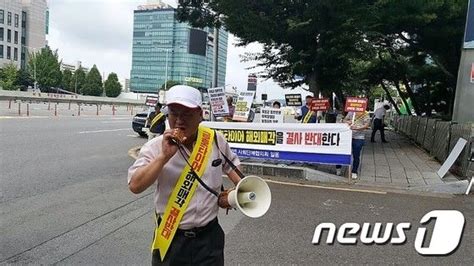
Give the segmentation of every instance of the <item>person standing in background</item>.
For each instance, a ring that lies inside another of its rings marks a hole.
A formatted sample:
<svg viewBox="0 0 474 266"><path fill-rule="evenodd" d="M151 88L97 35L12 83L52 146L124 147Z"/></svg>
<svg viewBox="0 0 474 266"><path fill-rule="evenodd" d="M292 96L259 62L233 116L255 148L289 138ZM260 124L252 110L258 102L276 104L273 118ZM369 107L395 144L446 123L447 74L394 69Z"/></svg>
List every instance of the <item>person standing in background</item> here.
<svg viewBox="0 0 474 266"><path fill-rule="evenodd" d="M386 112L386 110L390 110L390 106L388 104L384 104L383 106L376 109L374 113L373 129L372 131L371 138L371 142L374 143L375 141L375 135L378 129L380 132L382 143L388 143L385 138L384 127L384 119Z"/></svg>
<svg viewBox="0 0 474 266"><path fill-rule="evenodd" d="M302 123L317 123L316 112L311 111L310 106L311 108L311 104L313 97L309 95L307 96L306 97L306 105L301 107L300 111L296 117L296 118L299 122L300 119Z"/></svg>
<svg viewBox="0 0 474 266"><path fill-rule="evenodd" d="M272 106L274 107L272 108L279 109L281 108L281 106L280 102L276 101L275 101Z"/></svg>
<svg viewBox="0 0 474 266"><path fill-rule="evenodd" d="M352 171L352 179L358 179L358 172L360 161L360 157L361 151L365 143L365 135L364 131L370 127L370 117L368 112L364 111L365 112L349 112L345 118L344 117L344 122L348 124L352 131L352 154L353 158Z"/></svg>
<svg viewBox="0 0 474 266"><path fill-rule="evenodd" d="M227 122L232 122L235 110L235 106L233 104L233 99L230 95L229 97L228 95L227 100L229 111L229 115L225 117L224 116L224 121Z"/></svg>
<svg viewBox="0 0 474 266"><path fill-rule="evenodd" d="M149 140L153 138L157 135L162 135L166 128L165 122L166 120L166 116L167 115L162 112L161 111L162 107L161 103L157 102L155 106L155 110L150 113L147 119L146 125L150 125L149 130L148 137Z"/></svg>

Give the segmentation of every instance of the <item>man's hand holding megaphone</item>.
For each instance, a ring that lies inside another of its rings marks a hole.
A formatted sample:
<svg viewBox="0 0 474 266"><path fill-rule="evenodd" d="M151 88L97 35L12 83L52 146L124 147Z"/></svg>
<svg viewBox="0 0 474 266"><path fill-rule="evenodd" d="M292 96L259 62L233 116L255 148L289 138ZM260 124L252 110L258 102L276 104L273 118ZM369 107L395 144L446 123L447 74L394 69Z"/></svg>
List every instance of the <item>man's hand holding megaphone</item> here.
<svg viewBox="0 0 474 266"><path fill-rule="evenodd" d="M228 190L224 190L219 194L218 199L218 205L220 208L227 209L231 209L232 207L229 203L228 196L229 192L234 189L226 189Z"/></svg>

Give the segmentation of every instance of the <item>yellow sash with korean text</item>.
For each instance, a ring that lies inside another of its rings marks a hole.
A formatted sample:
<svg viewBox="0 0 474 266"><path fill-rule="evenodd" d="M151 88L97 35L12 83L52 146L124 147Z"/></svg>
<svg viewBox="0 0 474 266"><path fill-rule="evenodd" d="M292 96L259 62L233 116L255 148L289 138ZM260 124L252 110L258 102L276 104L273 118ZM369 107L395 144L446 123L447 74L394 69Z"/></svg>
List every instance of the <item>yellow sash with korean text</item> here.
<svg viewBox="0 0 474 266"><path fill-rule="evenodd" d="M313 114L313 111L308 110L308 111L305 116L303 120L303 123L308 123L310 119Z"/></svg>
<svg viewBox="0 0 474 266"><path fill-rule="evenodd" d="M160 113L157 115L152 119L150 128L154 126L155 126L156 123L161 120L164 116L164 114L162 113Z"/></svg>
<svg viewBox="0 0 474 266"><path fill-rule="evenodd" d="M181 220L192 197L197 187L198 183L195 179L191 169L189 165L186 165L177 182L168 200L165 211L160 224L155 230L155 235L152 247L152 251L158 249L160 253L161 260L163 261L178 228ZM203 126L199 126L197 140L190 157L190 162L195 173L200 177L202 177L211 154L212 154L212 145L215 132L211 129Z"/></svg>

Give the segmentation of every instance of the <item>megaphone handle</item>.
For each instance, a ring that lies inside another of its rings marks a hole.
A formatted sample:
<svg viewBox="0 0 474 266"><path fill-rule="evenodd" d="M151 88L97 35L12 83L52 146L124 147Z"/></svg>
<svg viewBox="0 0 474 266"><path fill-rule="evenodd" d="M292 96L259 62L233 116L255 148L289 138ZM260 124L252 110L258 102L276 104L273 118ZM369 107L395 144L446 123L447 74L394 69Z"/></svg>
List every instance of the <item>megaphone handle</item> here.
<svg viewBox="0 0 474 266"><path fill-rule="evenodd" d="M245 176L233 163L220 149L218 143L217 136L217 132L215 132L214 137L216 145L219 151L224 158L226 162L230 165L232 170L234 170L241 179L245 178Z"/></svg>

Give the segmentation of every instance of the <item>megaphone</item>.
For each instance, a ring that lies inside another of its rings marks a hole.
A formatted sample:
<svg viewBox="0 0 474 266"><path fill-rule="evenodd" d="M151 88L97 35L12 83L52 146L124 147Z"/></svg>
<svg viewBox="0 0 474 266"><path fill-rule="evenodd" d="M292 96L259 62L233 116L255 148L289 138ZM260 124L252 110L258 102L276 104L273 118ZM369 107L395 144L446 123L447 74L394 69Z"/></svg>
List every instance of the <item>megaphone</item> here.
<svg viewBox="0 0 474 266"><path fill-rule="evenodd" d="M242 179L233 190L230 190L227 195L227 200L228 206L238 209L245 215L252 218L257 218L263 216L268 210L270 206L271 202L271 192L266 182L262 178L255 176L250 175Z"/></svg>

